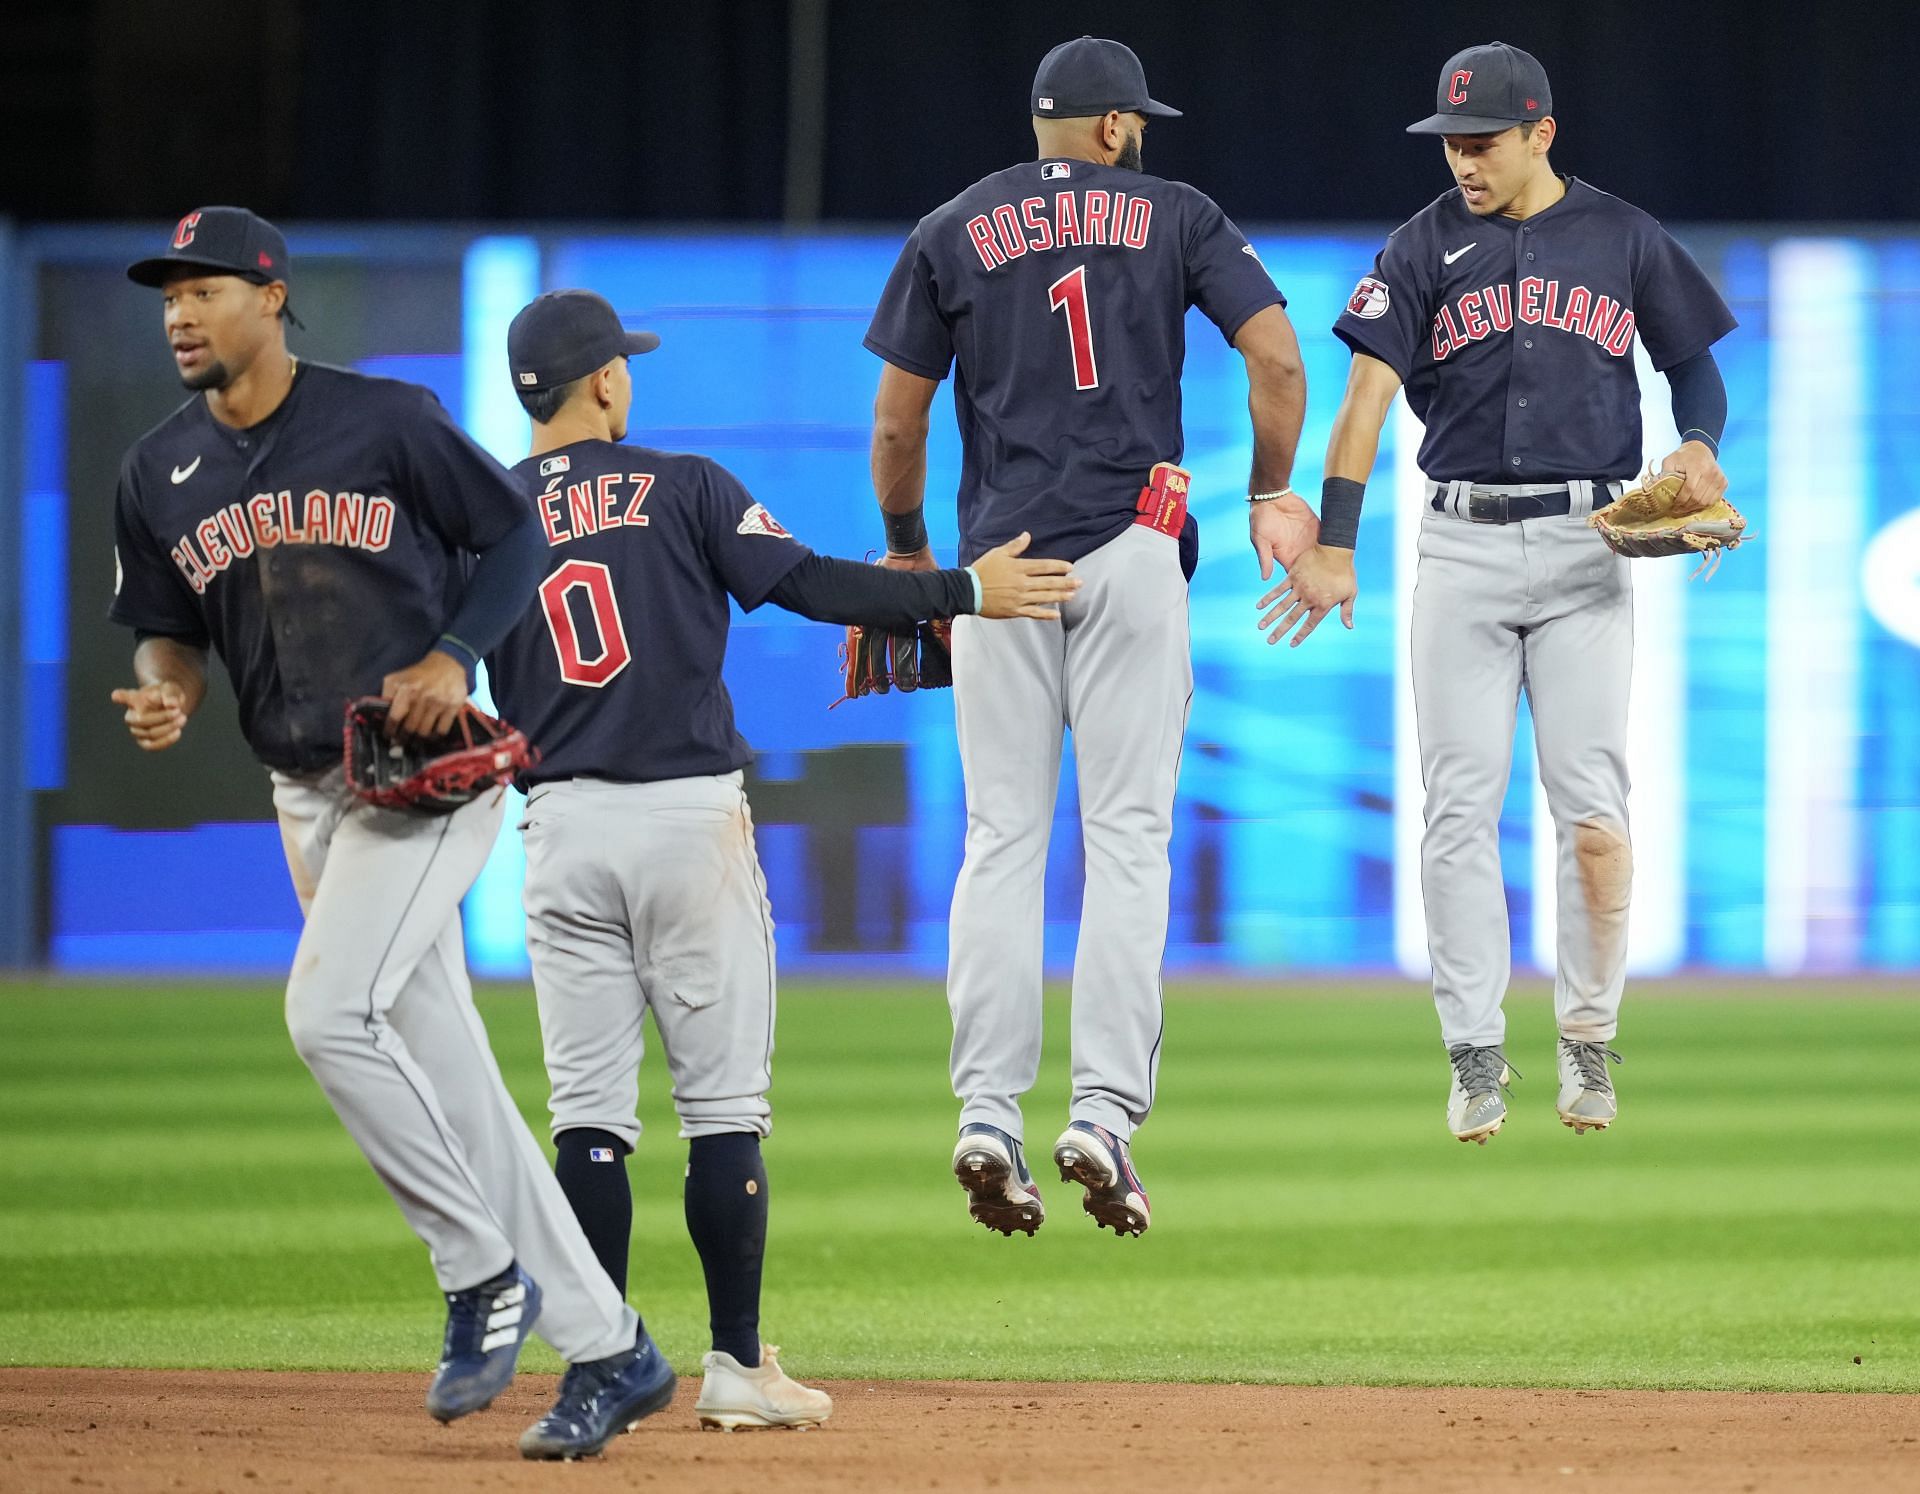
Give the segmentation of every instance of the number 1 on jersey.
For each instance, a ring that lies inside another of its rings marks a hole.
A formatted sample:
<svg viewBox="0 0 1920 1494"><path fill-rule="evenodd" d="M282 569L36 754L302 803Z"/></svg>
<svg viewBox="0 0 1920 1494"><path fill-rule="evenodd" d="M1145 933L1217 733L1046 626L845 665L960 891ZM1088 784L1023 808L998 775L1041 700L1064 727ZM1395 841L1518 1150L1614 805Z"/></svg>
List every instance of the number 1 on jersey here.
<svg viewBox="0 0 1920 1494"><path fill-rule="evenodd" d="M1083 391L1097 388L1099 383L1086 290L1086 268L1083 263L1064 275L1048 287L1050 311L1066 310L1076 389Z"/></svg>

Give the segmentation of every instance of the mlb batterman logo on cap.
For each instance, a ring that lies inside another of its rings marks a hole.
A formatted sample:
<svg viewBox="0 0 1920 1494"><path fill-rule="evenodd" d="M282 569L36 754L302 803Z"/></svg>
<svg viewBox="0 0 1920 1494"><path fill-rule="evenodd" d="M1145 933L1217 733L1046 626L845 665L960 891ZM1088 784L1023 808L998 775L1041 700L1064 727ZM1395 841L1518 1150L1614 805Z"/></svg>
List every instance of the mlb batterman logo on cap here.
<svg viewBox="0 0 1920 1494"><path fill-rule="evenodd" d="M515 316L508 330L509 364L516 389L532 393L555 388L590 374L617 357L648 353L660 346L660 338L652 332L625 330L614 307L603 297L585 289L563 289L539 295Z"/></svg>
<svg viewBox="0 0 1920 1494"><path fill-rule="evenodd" d="M231 206L208 206L189 213L177 223L165 254L135 262L127 268L128 279L142 285L159 288L172 275L196 271L234 275L260 285L289 279L290 259L284 237L276 227L247 209Z"/></svg>
<svg viewBox="0 0 1920 1494"><path fill-rule="evenodd" d="M1500 41L1466 49L1449 60L1441 72L1437 90L1435 114L1407 127L1407 133L1436 134L1497 134L1521 123L1543 119L1552 112L1552 100L1546 72L1531 54Z"/></svg>
<svg viewBox="0 0 1920 1494"><path fill-rule="evenodd" d="M1110 111L1165 117L1180 117L1181 112L1150 98L1139 58L1130 48L1114 40L1085 36L1056 46L1044 56L1036 73L1031 94L1031 113L1044 117L1075 118L1104 115Z"/></svg>

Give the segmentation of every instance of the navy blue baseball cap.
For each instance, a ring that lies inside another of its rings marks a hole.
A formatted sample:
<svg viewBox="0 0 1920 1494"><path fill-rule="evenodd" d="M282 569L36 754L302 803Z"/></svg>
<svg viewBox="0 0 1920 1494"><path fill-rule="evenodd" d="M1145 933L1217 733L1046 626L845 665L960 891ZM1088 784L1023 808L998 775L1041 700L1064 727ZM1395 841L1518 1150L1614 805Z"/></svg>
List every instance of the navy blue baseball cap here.
<svg viewBox="0 0 1920 1494"><path fill-rule="evenodd" d="M1035 75L1031 98L1031 113L1042 117L1073 118L1103 115L1112 110L1164 117L1179 117L1182 112L1150 98L1141 63L1132 49L1114 40L1085 36L1056 46L1044 56Z"/></svg>
<svg viewBox="0 0 1920 1494"><path fill-rule="evenodd" d="M1409 134L1489 134L1502 132L1520 123L1538 120L1552 113L1551 93L1544 67L1530 54L1500 41L1466 49L1450 59L1440 73L1435 114L1406 128Z"/></svg>
<svg viewBox="0 0 1920 1494"><path fill-rule="evenodd" d="M534 393L567 384L597 370L615 358L650 352L661 344L653 332L625 330L614 307L603 297L586 289L564 289L540 294L514 317L508 332L509 363L516 389Z"/></svg>
<svg viewBox="0 0 1920 1494"><path fill-rule="evenodd" d="M275 226L243 207L208 206L186 214L175 227L167 253L135 262L127 268L128 279L144 286L159 287L174 273L198 271L235 275L257 284L288 280L291 266L285 238Z"/></svg>

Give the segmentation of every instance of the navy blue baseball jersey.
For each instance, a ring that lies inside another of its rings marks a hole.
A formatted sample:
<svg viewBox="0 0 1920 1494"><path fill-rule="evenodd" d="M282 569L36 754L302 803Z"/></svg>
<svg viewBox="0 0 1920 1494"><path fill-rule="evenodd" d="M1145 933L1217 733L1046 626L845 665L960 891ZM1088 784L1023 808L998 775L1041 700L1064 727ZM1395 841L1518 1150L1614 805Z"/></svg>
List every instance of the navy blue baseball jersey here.
<svg viewBox="0 0 1920 1494"><path fill-rule="evenodd" d="M954 400L965 454L958 500L962 564L1027 530L1035 557L1077 560L1126 529L1153 463L1182 458L1181 385L1187 307L1198 305L1229 341L1257 311L1286 303L1244 236L1210 199L1191 186L1124 169L1075 160L1044 159L991 174L921 220L899 255L864 341L890 364L922 377L942 380L957 360Z"/></svg>
<svg viewBox="0 0 1920 1494"><path fill-rule="evenodd" d="M709 458L588 439L524 460L513 469L532 496L551 553L535 604L487 660L496 705L543 753L526 782L582 777L634 782L728 773L747 765L753 754L738 732L722 673L729 629L729 594L748 612L759 606L793 568L810 555L732 475Z"/></svg>
<svg viewBox="0 0 1920 1494"><path fill-rule="evenodd" d="M1351 348L1388 364L1402 379L1410 409L1426 424L1418 465L1431 480L1517 483L1633 476L1642 464L1640 396L1631 348L1637 335L1657 370L1665 371L1702 353L1738 324L1723 299L1690 255L1647 213L1569 176L1563 199L1527 220L1474 216L1452 189L1394 232L1333 327Z"/></svg>
<svg viewBox="0 0 1920 1494"><path fill-rule="evenodd" d="M300 774L323 771L341 761L343 711L349 698L379 693L385 675L416 663L434 646L461 594L469 552L486 550L527 519L527 501L507 472L457 427L431 392L419 386L303 361L285 401L266 419L241 431L220 423L197 394L131 448L121 467L116 506L116 590L109 616L141 632L173 636L217 651L231 675L244 736L258 759L275 769Z"/></svg>

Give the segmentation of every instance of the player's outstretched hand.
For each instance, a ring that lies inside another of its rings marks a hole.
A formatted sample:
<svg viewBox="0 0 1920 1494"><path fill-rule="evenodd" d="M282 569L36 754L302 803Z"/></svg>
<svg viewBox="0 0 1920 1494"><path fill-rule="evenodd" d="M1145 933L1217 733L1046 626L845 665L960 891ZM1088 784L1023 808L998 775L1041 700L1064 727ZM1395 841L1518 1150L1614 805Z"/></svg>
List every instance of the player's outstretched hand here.
<svg viewBox="0 0 1920 1494"><path fill-rule="evenodd" d="M1058 619L1058 604L1070 598L1082 584L1072 572L1071 563L1063 560L1029 560L1019 558L1030 545L1030 533L1023 532L1012 540L981 555L972 565L981 582L983 600L980 615L989 619L1023 618Z"/></svg>
<svg viewBox="0 0 1920 1494"><path fill-rule="evenodd" d="M161 751L175 744L181 737L188 718L185 691L170 681L138 687L117 689L111 693L111 700L125 707L125 721L134 740L145 751Z"/></svg>
<svg viewBox="0 0 1920 1494"><path fill-rule="evenodd" d="M1249 504L1249 538L1259 560L1261 580L1270 580L1276 561L1283 571L1290 570L1300 556L1318 543L1319 521L1313 509L1297 494L1289 492L1280 497Z"/></svg>
<svg viewBox="0 0 1920 1494"><path fill-rule="evenodd" d="M1683 517L1702 511L1724 496L1728 486L1727 477L1710 448L1700 441L1688 441L1664 458L1659 469L1661 474L1677 472L1684 474L1685 481L1670 510L1674 517Z"/></svg>
<svg viewBox="0 0 1920 1494"><path fill-rule="evenodd" d="M1302 623L1289 645L1297 648L1335 607L1339 607L1344 625L1351 630L1357 587L1352 550L1314 545L1289 568L1286 580L1259 600L1260 608L1271 608L1258 624L1263 631L1270 630L1267 642L1274 645L1297 623Z"/></svg>
<svg viewBox="0 0 1920 1494"><path fill-rule="evenodd" d="M449 654L433 649L418 663L384 677L380 694L391 703L386 725L392 734L426 738L438 736L450 730L469 694L465 668Z"/></svg>

